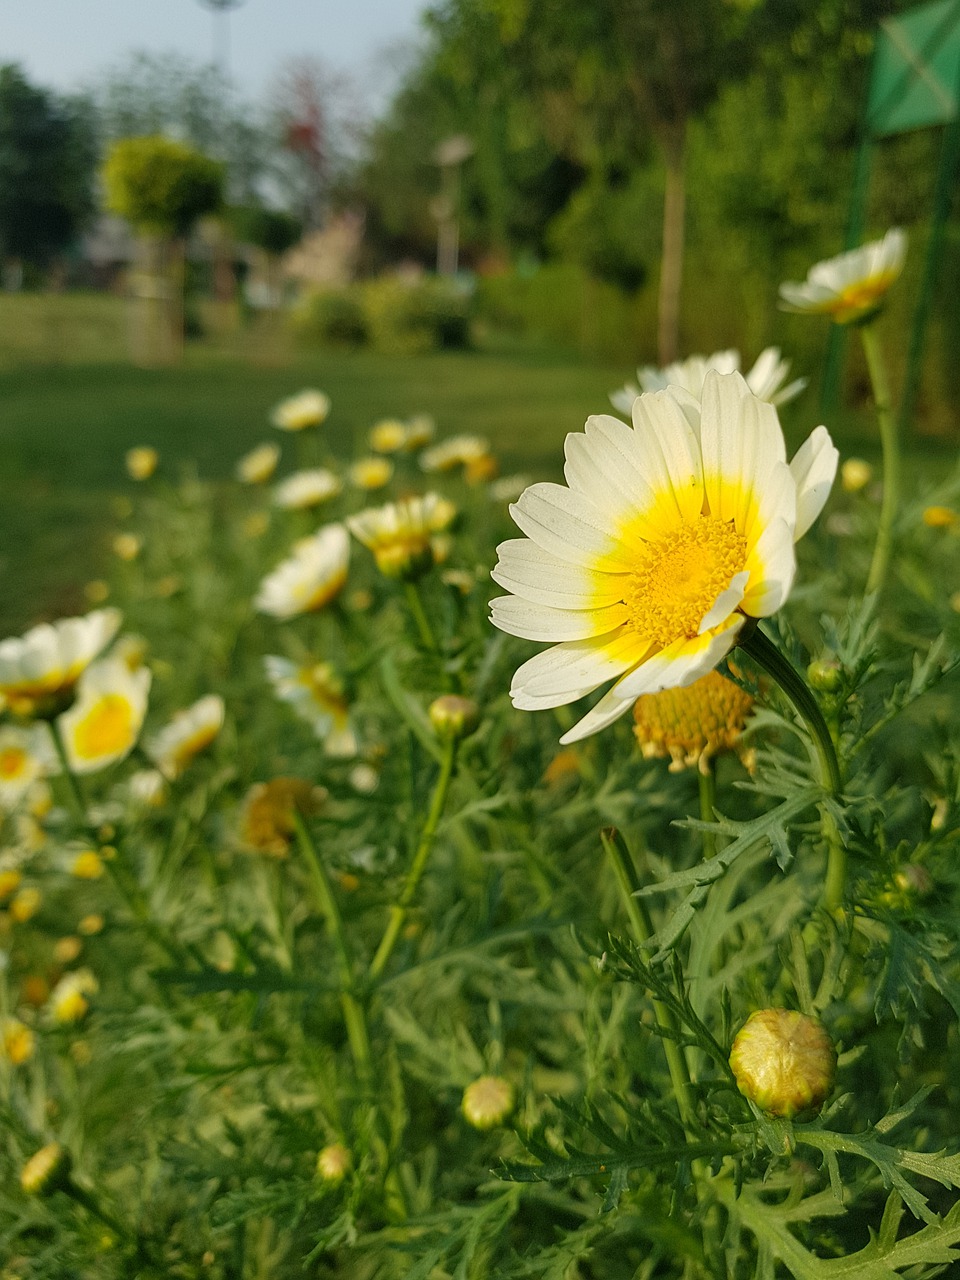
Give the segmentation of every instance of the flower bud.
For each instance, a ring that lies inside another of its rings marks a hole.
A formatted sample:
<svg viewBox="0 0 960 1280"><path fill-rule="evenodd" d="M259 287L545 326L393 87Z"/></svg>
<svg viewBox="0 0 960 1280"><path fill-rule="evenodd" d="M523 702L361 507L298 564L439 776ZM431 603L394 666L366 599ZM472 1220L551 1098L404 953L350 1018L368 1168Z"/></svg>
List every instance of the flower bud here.
<svg viewBox="0 0 960 1280"><path fill-rule="evenodd" d="M512 1083L500 1076L483 1076L471 1083L464 1092L461 1107L464 1117L471 1126L482 1131L488 1130L503 1124L515 1107L515 1093Z"/></svg>
<svg viewBox="0 0 960 1280"><path fill-rule="evenodd" d="M14 1066L22 1065L33 1057L36 1044L35 1035L29 1027L17 1018L9 1017L0 1020L0 1052Z"/></svg>
<svg viewBox="0 0 960 1280"><path fill-rule="evenodd" d="M933 878L929 870L921 864L913 863L907 863L894 875L894 882L899 890L908 895L914 895L919 898L929 897L935 887Z"/></svg>
<svg viewBox="0 0 960 1280"><path fill-rule="evenodd" d="M873 469L869 462L857 457L845 459L840 469L841 485L845 492L852 493L857 492L865 488L872 478Z"/></svg>
<svg viewBox="0 0 960 1280"><path fill-rule="evenodd" d="M479 708L474 700L454 694L447 694L439 697L432 702L428 710L428 715L432 725L439 737L446 740L458 740L471 734L476 728L479 721Z"/></svg>
<svg viewBox="0 0 960 1280"><path fill-rule="evenodd" d="M326 1146L320 1151L317 1158L316 1170L318 1178L331 1185L336 1185L343 1181L352 1164L351 1154L347 1147L341 1143L334 1143Z"/></svg>
<svg viewBox="0 0 960 1280"><path fill-rule="evenodd" d="M752 1014L735 1038L729 1060L740 1092L768 1114L789 1119L806 1110L819 1110L833 1086L837 1058L834 1046L822 1023L815 1018L782 1008L760 1010Z"/></svg>
<svg viewBox="0 0 960 1280"><path fill-rule="evenodd" d="M64 1186L69 1177L71 1162L68 1152L58 1143L54 1142L46 1145L29 1158L23 1167L20 1179L22 1190L29 1195L46 1195Z"/></svg>
<svg viewBox="0 0 960 1280"><path fill-rule="evenodd" d="M841 688L842 676L840 665L836 661L823 659L811 662L807 669L807 678L812 688L820 692L835 693Z"/></svg>
<svg viewBox="0 0 960 1280"><path fill-rule="evenodd" d="M147 446L138 446L127 451L125 458L126 469L131 478L138 481L143 481L151 477L160 461L158 453L154 448Z"/></svg>

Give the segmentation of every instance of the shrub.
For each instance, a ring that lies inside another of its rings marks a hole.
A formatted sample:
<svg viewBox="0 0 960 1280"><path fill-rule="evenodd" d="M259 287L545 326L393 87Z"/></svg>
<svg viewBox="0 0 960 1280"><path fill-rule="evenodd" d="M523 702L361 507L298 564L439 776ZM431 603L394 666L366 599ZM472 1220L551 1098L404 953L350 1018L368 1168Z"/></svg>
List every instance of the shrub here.
<svg viewBox="0 0 960 1280"><path fill-rule="evenodd" d="M431 278L409 282L397 277L383 277L365 283L361 289L370 342L376 349L388 354L415 354L437 349L466 347L469 339L469 297L461 288L447 281Z"/></svg>
<svg viewBox="0 0 960 1280"><path fill-rule="evenodd" d="M292 322L297 335L310 345L339 346L358 346L367 342L368 328L360 295L356 288L324 290L310 294L293 313Z"/></svg>

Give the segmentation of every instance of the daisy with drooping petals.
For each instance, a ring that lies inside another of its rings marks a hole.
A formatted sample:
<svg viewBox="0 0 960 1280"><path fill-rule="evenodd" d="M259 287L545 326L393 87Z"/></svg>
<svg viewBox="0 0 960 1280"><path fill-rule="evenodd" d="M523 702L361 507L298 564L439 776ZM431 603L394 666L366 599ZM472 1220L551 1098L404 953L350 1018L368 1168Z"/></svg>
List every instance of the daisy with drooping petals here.
<svg viewBox="0 0 960 1280"><path fill-rule="evenodd" d="M713 756L735 750L749 768L751 754L743 749L740 741L755 699L732 680L713 670L690 685L641 696L634 705L634 732L644 758L670 758L670 772L696 766L703 775L709 772Z"/></svg>
<svg viewBox="0 0 960 1280"><path fill-rule="evenodd" d="M268 655L264 659L267 674L278 698L290 704L298 715L310 724L328 755L339 757L351 757L357 754L357 740L349 719L349 709L342 684L330 664L324 662L299 665L277 655Z"/></svg>
<svg viewBox="0 0 960 1280"><path fill-rule="evenodd" d="M881 239L816 264L809 271L805 283L787 282L780 286L781 304L785 310L827 315L837 324L847 324L872 319L882 306L885 295L902 272L906 250L906 235L900 228L893 228Z"/></svg>
<svg viewBox="0 0 960 1280"><path fill-rule="evenodd" d="M605 727L627 711L640 695L689 684L716 666L732 648L746 619L769 616L787 599L795 571L794 543L809 527L826 502L836 469L837 453L824 426L816 429L787 466L784 439L774 407L752 395L741 375L708 373L701 403L678 388L640 396L633 405L633 427L607 415L589 418L584 432L566 436L566 486L546 482L529 487L510 511L526 537L502 543L492 577L512 594L492 601L492 622L502 630L529 639L556 643L519 667L510 690L515 706L530 711L572 703L612 679L617 682L560 742L573 742Z"/></svg>
<svg viewBox="0 0 960 1280"><path fill-rule="evenodd" d="M59 767L47 728L41 724L24 727L10 726L0 726L0 808L9 810L15 807L38 779L57 772Z"/></svg>
<svg viewBox="0 0 960 1280"><path fill-rule="evenodd" d="M79 774L94 772L124 758L136 744L145 716L152 673L145 666L131 671L123 660L108 658L89 667L79 681L77 699L70 709L57 719L57 728L62 740L70 769Z"/></svg>
<svg viewBox="0 0 960 1280"><path fill-rule="evenodd" d="M325 468L313 468L296 472L287 477L274 488L272 499L275 505L287 509L304 509L317 505L338 495L342 488L342 482L333 472Z"/></svg>
<svg viewBox="0 0 960 1280"><path fill-rule="evenodd" d="M277 428L289 431L298 431L323 424L330 411L331 402L326 393L313 389L307 389L279 403L271 413L271 422Z"/></svg>
<svg viewBox="0 0 960 1280"><path fill-rule="evenodd" d="M659 391L671 386L679 386L697 399L701 398L706 375L711 369L723 373L740 372L741 354L733 348L704 357L696 355L661 369L649 366L638 369L639 386L629 382L620 391L611 392L609 398L615 408L629 417L634 399L643 392ZM779 348L767 347L744 378L754 395L775 405L785 403L799 394L807 384L807 378L797 379L783 387L789 373L790 362L781 358Z"/></svg>
<svg viewBox="0 0 960 1280"><path fill-rule="evenodd" d="M257 446L239 459L236 465L235 474L242 483L253 485L266 483L274 474L280 457L280 447L273 441Z"/></svg>
<svg viewBox="0 0 960 1280"><path fill-rule="evenodd" d="M122 616L117 609L107 608L84 615L37 626L19 638L11 638L0 642L0 692L6 699L11 711L20 716L46 716L62 709L63 702L71 693L78 679L91 662L111 641L119 628Z"/></svg>
<svg viewBox="0 0 960 1280"><path fill-rule="evenodd" d="M420 497L411 497L374 509L370 509L348 518L347 524L355 537L373 553L378 569L386 576L407 579L417 578L441 559L435 536L448 526L456 515L456 508L447 500L432 492Z"/></svg>
<svg viewBox="0 0 960 1280"><path fill-rule="evenodd" d="M450 438L424 450L420 457L420 467L427 472L446 472L454 470L458 466L466 466L490 455L490 446L488 441L479 436L459 435Z"/></svg>
<svg viewBox="0 0 960 1280"><path fill-rule="evenodd" d="M264 578L254 603L258 611L283 619L287 619L322 608L337 596L346 582L349 562L349 538L345 527L339 523L323 526L315 535L295 543L292 555Z"/></svg>
<svg viewBox="0 0 960 1280"><path fill-rule="evenodd" d="M165 777L172 780L180 776L193 758L213 742L223 727L225 711L224 701L219 695L211 694L202 698L186 709L177 712L169 724L145 743L145 752Z"/></svg>

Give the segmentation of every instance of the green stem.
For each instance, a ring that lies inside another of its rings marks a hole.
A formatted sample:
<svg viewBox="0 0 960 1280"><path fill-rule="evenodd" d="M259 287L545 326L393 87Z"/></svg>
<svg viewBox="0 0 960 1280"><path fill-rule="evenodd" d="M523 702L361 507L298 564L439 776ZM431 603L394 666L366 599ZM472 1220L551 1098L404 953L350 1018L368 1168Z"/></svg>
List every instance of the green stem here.
<svg viewBox="0 0 960 1280"><path fill-rule="evenodd" d="M397 901L391 908L388 924L369 968L369 977L375 981L382 974L396 943L429 858L434 838L446 801L456 762L457 744L456 739L446 742L440 770L434 789L431 805L412 861L403 888Z"/></svg>
<svg viewBox="0 0 960 1280"><path fill-rule="evenodd" d="M716 819L715 809L716 805L716 778L711 760L703 760L698 769L698 780L700 817L702 822L714 823ZM716 835L715 831L703 831L702 835L703 855L705 860L711 860L716 854L717 850Z"/></svg>
<svg viewBox="0 0 960 1280"><path fill-rule="evenodd" d="M67 1182L63 1189L73 1200L102 1222L120 1239L136 1246L138 1250L143 1251L143 1243L136 1234L106 1211L102 1209L99 1203L93 1195L77 1185L71 1178Z"/></svg>
<svg viewBox="0 0 960 1280"><path fill-rule="evenodd" d="M409 581L404 584L409 608L417 627L421 639L426 648L432 653L439 656L441 652L439 644L423 605L418 588L415 582Z"/></svg>
<svg viewBox="0 0 960 1280"><path fill-rule="evenodd" d="M892 547L893 531L899 500L900 478L900 453L897 424L894 414L890 389L874 323L869 323L860 327L860 334L873 391L881 440L883 464L882 496L878 530L866 587L867 595L882 590L886 580Z"/></svg>
<svg viewBox="0 0 960 1280"><path fill-rule="evenodd" d="M70 802L79 825L84 828L89 828L86 805L79 782L70 765L64 741L58 725L55 720L48 720L48 725L55 749L57 755L61 765L62 773L66 781Z"/></svg>
<svg viewBox="0 0 960 1280"><path fill-rule="evenodd" d="M779 685L809 729L818 757L823 787L831 798L839 797L843 784L839 762L828 726L812 693L798 673L759 627L754 627L740 641L740 646L755 663ZM826 806L821 806L822 829L828 846L828 863L822 899L823 905L828 911L835 912L841 907L845 891L847 868L847 855L832 813Z"/></svg>
<svg viewBox="0 0 960 1280"><path fill-rule="evenodd" d="M619 832L613 828L604 828L600 833L602 845L612 866L635 940L641 945L653 935L652 924L643 899L636 894L641 887L632 858ZM684 1054L677 1038L679 1030L674 1013L654 997L653 1005L657 1022L664 1032L661 1038L681 1121L689 1134L696 1127L689 1072Z"/></svg>
<svg viewBox="0 0 960 1280"><path fill-rule="evenodd" d="M348 1039L358 1075L364 1084L369 1082L371 1075L371 1056L369 1038L364 1011L353 993L353 969L347 941L339 911L328 875L309 831L299 812L294 809L294 819L299 846L309 873L318 905L325 918L336 955L341 992L340 999Z"/></svg>

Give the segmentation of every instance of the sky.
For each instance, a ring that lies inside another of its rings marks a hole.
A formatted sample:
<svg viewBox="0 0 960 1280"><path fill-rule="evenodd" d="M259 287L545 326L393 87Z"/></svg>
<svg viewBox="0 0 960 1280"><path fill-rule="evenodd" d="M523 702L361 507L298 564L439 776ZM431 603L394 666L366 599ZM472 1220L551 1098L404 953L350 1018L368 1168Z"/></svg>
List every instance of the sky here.
<svg viewBox="0 0 960 1280"><path fill-rule="evenodd" d="M198 0L0 0L0 63L18 62L32 82L64 92L92 86L102 71L123 61L124 55L134 50L156 52L176 50L199 61L213 61L216 31L223 32L223 16L216 16ZM258 98L285 60L306 55L317 56L330 65L367 80L371 105L381 105L391 89L388 50L399 43L415 41L419 31L418 20L428 0L246 0L227 15L229 70L242 97Z"/></svg>

